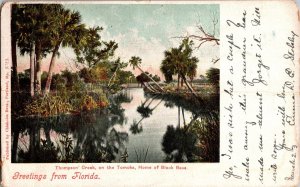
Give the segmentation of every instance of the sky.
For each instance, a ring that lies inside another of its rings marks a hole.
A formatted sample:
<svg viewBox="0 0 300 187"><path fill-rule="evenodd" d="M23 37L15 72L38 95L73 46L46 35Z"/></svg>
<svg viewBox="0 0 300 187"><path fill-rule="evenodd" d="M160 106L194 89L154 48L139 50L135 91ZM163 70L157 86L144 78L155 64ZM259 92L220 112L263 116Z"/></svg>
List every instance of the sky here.
<svg viewBox="0 0 300 187"><path fill-rule="evenodd" d="M180 36L184 36L187 34L197 34L198 31L196 27L197 23L200 23L208 33L213 33L214 28L212 22L213 18L219 19L219 5L177 4L88 4L66 4L65 7L74 10L79 11L82 16L82 22L90 27L97 26L103 27L101 34L102 39L105 41L113 40L117 42L119 46L116 52L116 58L120 56L123 61L128 61L131 56L139 56L142 60L142 69L162 76L159 70L160 64L164 57L164 51L174 47L179 47L180 39L173 37ZM205 43L199 50L195 50L194 54L199 60L197 71L199 75L204 74L207 69L211 67L218 67L219 64L212 64L211 59L219 57L219 46L214 43ZM77 71L72 60L76 58L71 48L66 48L61 50L61 54L57 61L58 66L55 71L59 71L66 68L72 71ZM28 68L28 61L29 57L19 57L21 62L20 70ZM46 71L49 65L50 55L43 61L42 69ZM219 38L219 22L215 28L215 35ZM136 69L134 73L136 74L141 73Z"/></svg>

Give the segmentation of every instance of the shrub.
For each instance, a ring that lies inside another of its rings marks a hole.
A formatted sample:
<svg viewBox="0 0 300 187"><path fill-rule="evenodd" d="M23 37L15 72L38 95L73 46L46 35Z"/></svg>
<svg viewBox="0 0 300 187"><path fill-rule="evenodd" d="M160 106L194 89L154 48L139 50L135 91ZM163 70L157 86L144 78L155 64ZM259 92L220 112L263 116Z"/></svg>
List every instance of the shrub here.
<svg viewBox="0 0 300 187"><path fill-rule="evenodd" d="M87 95L83 98L81 105L81 110L87 110L87 111L97 108L97 104L93 98L91 96Z"/></svg>
<svg viewBox="0 0 300 187"><path fill-rule="evenodd" d="M28 102L25 107L24 110L25 115L30 115L47 116L51 116L69 112L72 108L71 104L67 102L59 96L48 95L46 96L37 96Z"/></svg>

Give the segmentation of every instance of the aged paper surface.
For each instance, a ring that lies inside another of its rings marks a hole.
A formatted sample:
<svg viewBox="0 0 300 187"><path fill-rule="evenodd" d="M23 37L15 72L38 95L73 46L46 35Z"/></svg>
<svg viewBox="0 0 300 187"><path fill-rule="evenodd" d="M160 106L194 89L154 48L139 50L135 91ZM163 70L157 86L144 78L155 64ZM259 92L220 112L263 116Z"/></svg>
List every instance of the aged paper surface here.
<svg viewBox="0 0 300 187"><path fill-rule="evenodd" d="M2 186L222 186L299 186L299 82L300 16L296 4L292 1L153 1L126 2L116 1L90 2L57 2L53 5L43 1L36 5L29 2L3 4L1 14L1 134Z"/></svg>

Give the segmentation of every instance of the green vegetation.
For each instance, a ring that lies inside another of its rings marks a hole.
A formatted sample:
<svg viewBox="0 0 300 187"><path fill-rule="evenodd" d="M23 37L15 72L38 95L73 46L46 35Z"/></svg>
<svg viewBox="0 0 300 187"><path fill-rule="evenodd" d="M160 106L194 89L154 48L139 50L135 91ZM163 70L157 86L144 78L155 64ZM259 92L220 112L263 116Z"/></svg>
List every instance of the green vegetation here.
<svg viewBox="0 0 300 187"><path fill-rule="evenodd" d="M177 87L178 91L180 88L180 80L183 80L186 85L192 93L195 93L193 89L186 79L186 75L187 76L191 77L191 80L195 77L196 73L197 64L199 61L197 58L192 56L192 51L193 41L189 41L189 39L184 39L178 48L172 48L169 50L165 51L165 58L162 62L161 66L161 70L165 76L167 82L172 80L172 76L177 74L177 82L178 80Z"/></svg>
<svg viewBox="0 0 300 187"><path fill-rule="evenodd" d="M19 4L12 7L12 48L13 64L12 85L14 97L23 97L28 99L20 99L20 102L13 103L13 110L15 115L32 115L47 116L58 115L64 113L77 113L83 110L91 110L97 108L103 108L109 105L107 95L118 91L122 89L122 85L130 82L134 79L134 75L129 71L124 70L128 63L122 62L120 58L116 58L114 54L119 45L113 41L102 41L100 34L103 29L98 26L91 28L86 27L82 22L80 13L64 8L64 6L59 4ZM85 67L75 72L71 72L67 70L63 70L59 73L55 75L54 70L56 66L56 59L62 47L69 47L73 49L76 56L74 63L81 63ZM30 68L24 72L17 73L17 48L19 48L21 55L29 55ZM42 62L47 55L51 55L50 64L47 72L41 72L41 68Z"/></svg>
<svg viewBox="0 0 300 187"><path fill-rule="evenodd" d="M180 40L178 45L160 52L164 55L159 68L146 71L142 58L137 54L126 60L116 55L119 44L112 40L103 40L103 29L101 25L90 27L83 23L80 12L71 10L60 4L12 4L11 32L12 40L12 105L12 162L129 162L136 156L136 162L146 162L148 158L153 157L152 150L157 151L155 147L143 145L142 149L133 147L135 141L128 141L128 137L149 132L148 124L154 123L160 128L166 126L164 135L158 133L162 139L161 147L167 162L197 162L202 161L215 162L219 160L219 89L220 69L212 68L199 77L198 71L201 67L201 57L195 55L195 50L200 50L200 46L206 42L212 42L219 45L219 39L212 34L207 33L202 27L198 25L200 35L175 37ZM68 64L77 68L61 68L57 62L60 55L64 54L63 47L73 51L74 59L69 58ZM27 64L30 67L22 72L17 72L19 64L17 54L29 57ZM177 119L171 123L164 115L174 118L174 108ZM149 136L142 141L137 137L138 143L147 141ZM145 99L140 104L135 101L141 98ZM140 86L144 89L126 89ZM111 29L115 28L114 24L109 24ZM125 123L131 127L122 127ZM44 72L46 64L50 64ZM155 115L160 117L151 119ZM165 77L160 77L160 72ZM132 107L137 113L133 113ZM49 59L48 63L44 62Z"/></svg>
<svg viewBox="0 0 300 187"><path fill-rule="evenodd" d="M72 11L59 4L20 4L12 6L12 56L13 62L12 85L13 91L16 96L26 93L30 93L31 98L25 102L19 102L13 105L16 114L50 116L62 113L77 112L84 110L90 110L108 105L107 95L120 91L125 84L136 82L144 86L145 90L157 94L191 94L201 102L203 101L202 95L219 92L219 70L214 68L209 70L206 75L207 79L212 86L204 86L197 84L195 78L197 74L197 70L199 59L193 55L194 43L189 37L183 38L179 46L169 49L164 52L164 58L161 64L160 69L164 76L166 84L160 84L161 78L157 75L153 75L145 71L141 68L142 60L139 56L132 56L127 63L115 56L115 52L119 45L114 41L103 41L101 37L102 27L98 26L88 27L82 22L80 12ZM54 70L56 66L56 58L60 55L60 50L65 47L72 48L76 56L74 63L79 63L84 66L76 72L71 72L67 70L63 70L59 73L55 75ZM30 68L24 72L17 73L17 62L16 53L18 47L21 55L29 55L29 60ZM51 55L48 72L41 72L41 65L47 55ZM134 69L136 68L140 70L141 74L135 77L133 73L124 69L129 65ZM177 76L177 89L172 82L175 76ZM46 107L49 105L55 105L55 107Z"/></svg>
<svg viewBox="0 0 300 187"><path fill-rule="evenodd" d="M206 75L208 79L208 81L214 85L215 91L215 92L219 93L219 86L220 74L220 70L216 68L211 68L207 71Z"/></svg>

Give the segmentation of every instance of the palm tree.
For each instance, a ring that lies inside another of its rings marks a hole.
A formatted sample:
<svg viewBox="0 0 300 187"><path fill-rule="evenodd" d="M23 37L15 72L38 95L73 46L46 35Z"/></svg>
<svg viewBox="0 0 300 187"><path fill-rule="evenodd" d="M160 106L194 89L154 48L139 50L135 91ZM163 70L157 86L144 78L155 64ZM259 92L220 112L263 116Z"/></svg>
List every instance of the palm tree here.
<svg viewBox="0 0 300 187"><path fill-rule="evenodd" d="M58 4L38 4L34 5L28 5L34 7L36 11L35 18L36 20L34 36L35 58L36 62L35 67L35 76L36 80L35 87L36 92L39 94L41 93L41 67L42 59L47 56L46 55L52 51L53 47L53 43L50 36L53 26L56 23L57 19L56 15L58 11L62 8L62 5Z"/></svg>
<svg viewBox="0 0 300 187"><path fill-rule="evenodd" d="M40 80L41 73L40 69L41 63L41 59L48 53L51 48L48 35L50 26L53 22L53 16L49 16L51 11L56 8L62 6L60 5L32 4L33 5L19 5L14 5L12 15L12 43L13 51L12 49L13 63L13 79L15 79L16 68L17 64L15 54L15 42L16 42L20 50L21 55L25 55L26 53L30 55L30 71L31 69L30 78L30 92L32 97L34 94L34 88L36 91L40 91L41 79ZM36 54L36 66L34 60ZM36 82L36 85L33 83Z"/></svg>
<svg viewBox="0 0 300 187"><path fill-rule="evenodd" d="M160 69L164 73L165 77L169 77L177 74L178 78L178 88L179 90L180 83L180 79L182 79L188 88L193 94L193 95L197 96L191 85L190 85L186 79L186 76L194 76L196 73L197 64L199 60L195 57L192 56L192 48L193 42L188 40L189 39L184 39L178 48L172 48L169 50L165 51L165 58L162 62Z"/></svg>
<svg viewBox="0 0 300 187"><path fill-rule="evenodd" d="M11 21L12 27L12 51L13 71L13 75L14 89L18 89L17 66L16 51L16 47L15 45L17 44L20 50L20 54L24 56L27 52L30 56L30 93L32 97L34 94L34 38L34 33L36 29L35 27L37 20L36 21L36 16L37 12L34 6L26 5L13 5L12 8L12 23Z"/></svg>
<svg viewBox="0 0 300 187"><path fill-rule="evenodd" d="M143 73L152 81L153 81L155 85L159 88L160 91L164 92L164 91L154 79L143 71L140 67L141 62L142 64L142 60L141 58L136 56L132 56L130 60L129 59L129 63L133 68L133 69L137 68Z"/></svg>
<svg viewBox="0 0 300 187"><path fill-rule="evenodd" d="M65 47L65 46L69 46L76 45L79 41L80 37L82 37L83 33L84 26L81 22L81 17L79 13L80 12L72 12L61 7L57 12L59 13L56 16L57 20L54 26L55 27L52 33L52 42L54 47L52 53L46 84L44 92L46 94L48 94L50 90L51 80L52 80L53 70L55 66L55 59L58 53L58 51L61 45Z"/></svg>
<svg viewBox="0 0 300 187"><path fill-rule="evenodd" d="M194 79L196 75L197 71L196 68L197 70L197 65L198 59L194 57L193 57L189 63L188 68L187 75L189 78L191 82L191 86L192 84Z"/></svg>
<svg viewBox="0 0 300 187"><path fill-rule="evenodd" d="M165 59L163 60L160 68L161 70L164 74L167 80L167 77L171 77L172 80L172 76L176 74L178 75L177 82L177 90L179 90L180 84L180 73L179 75L180 65L181 59L180 58L181 52L179 48L171 48L171 50L167 51L165 51Z"/></svg>

